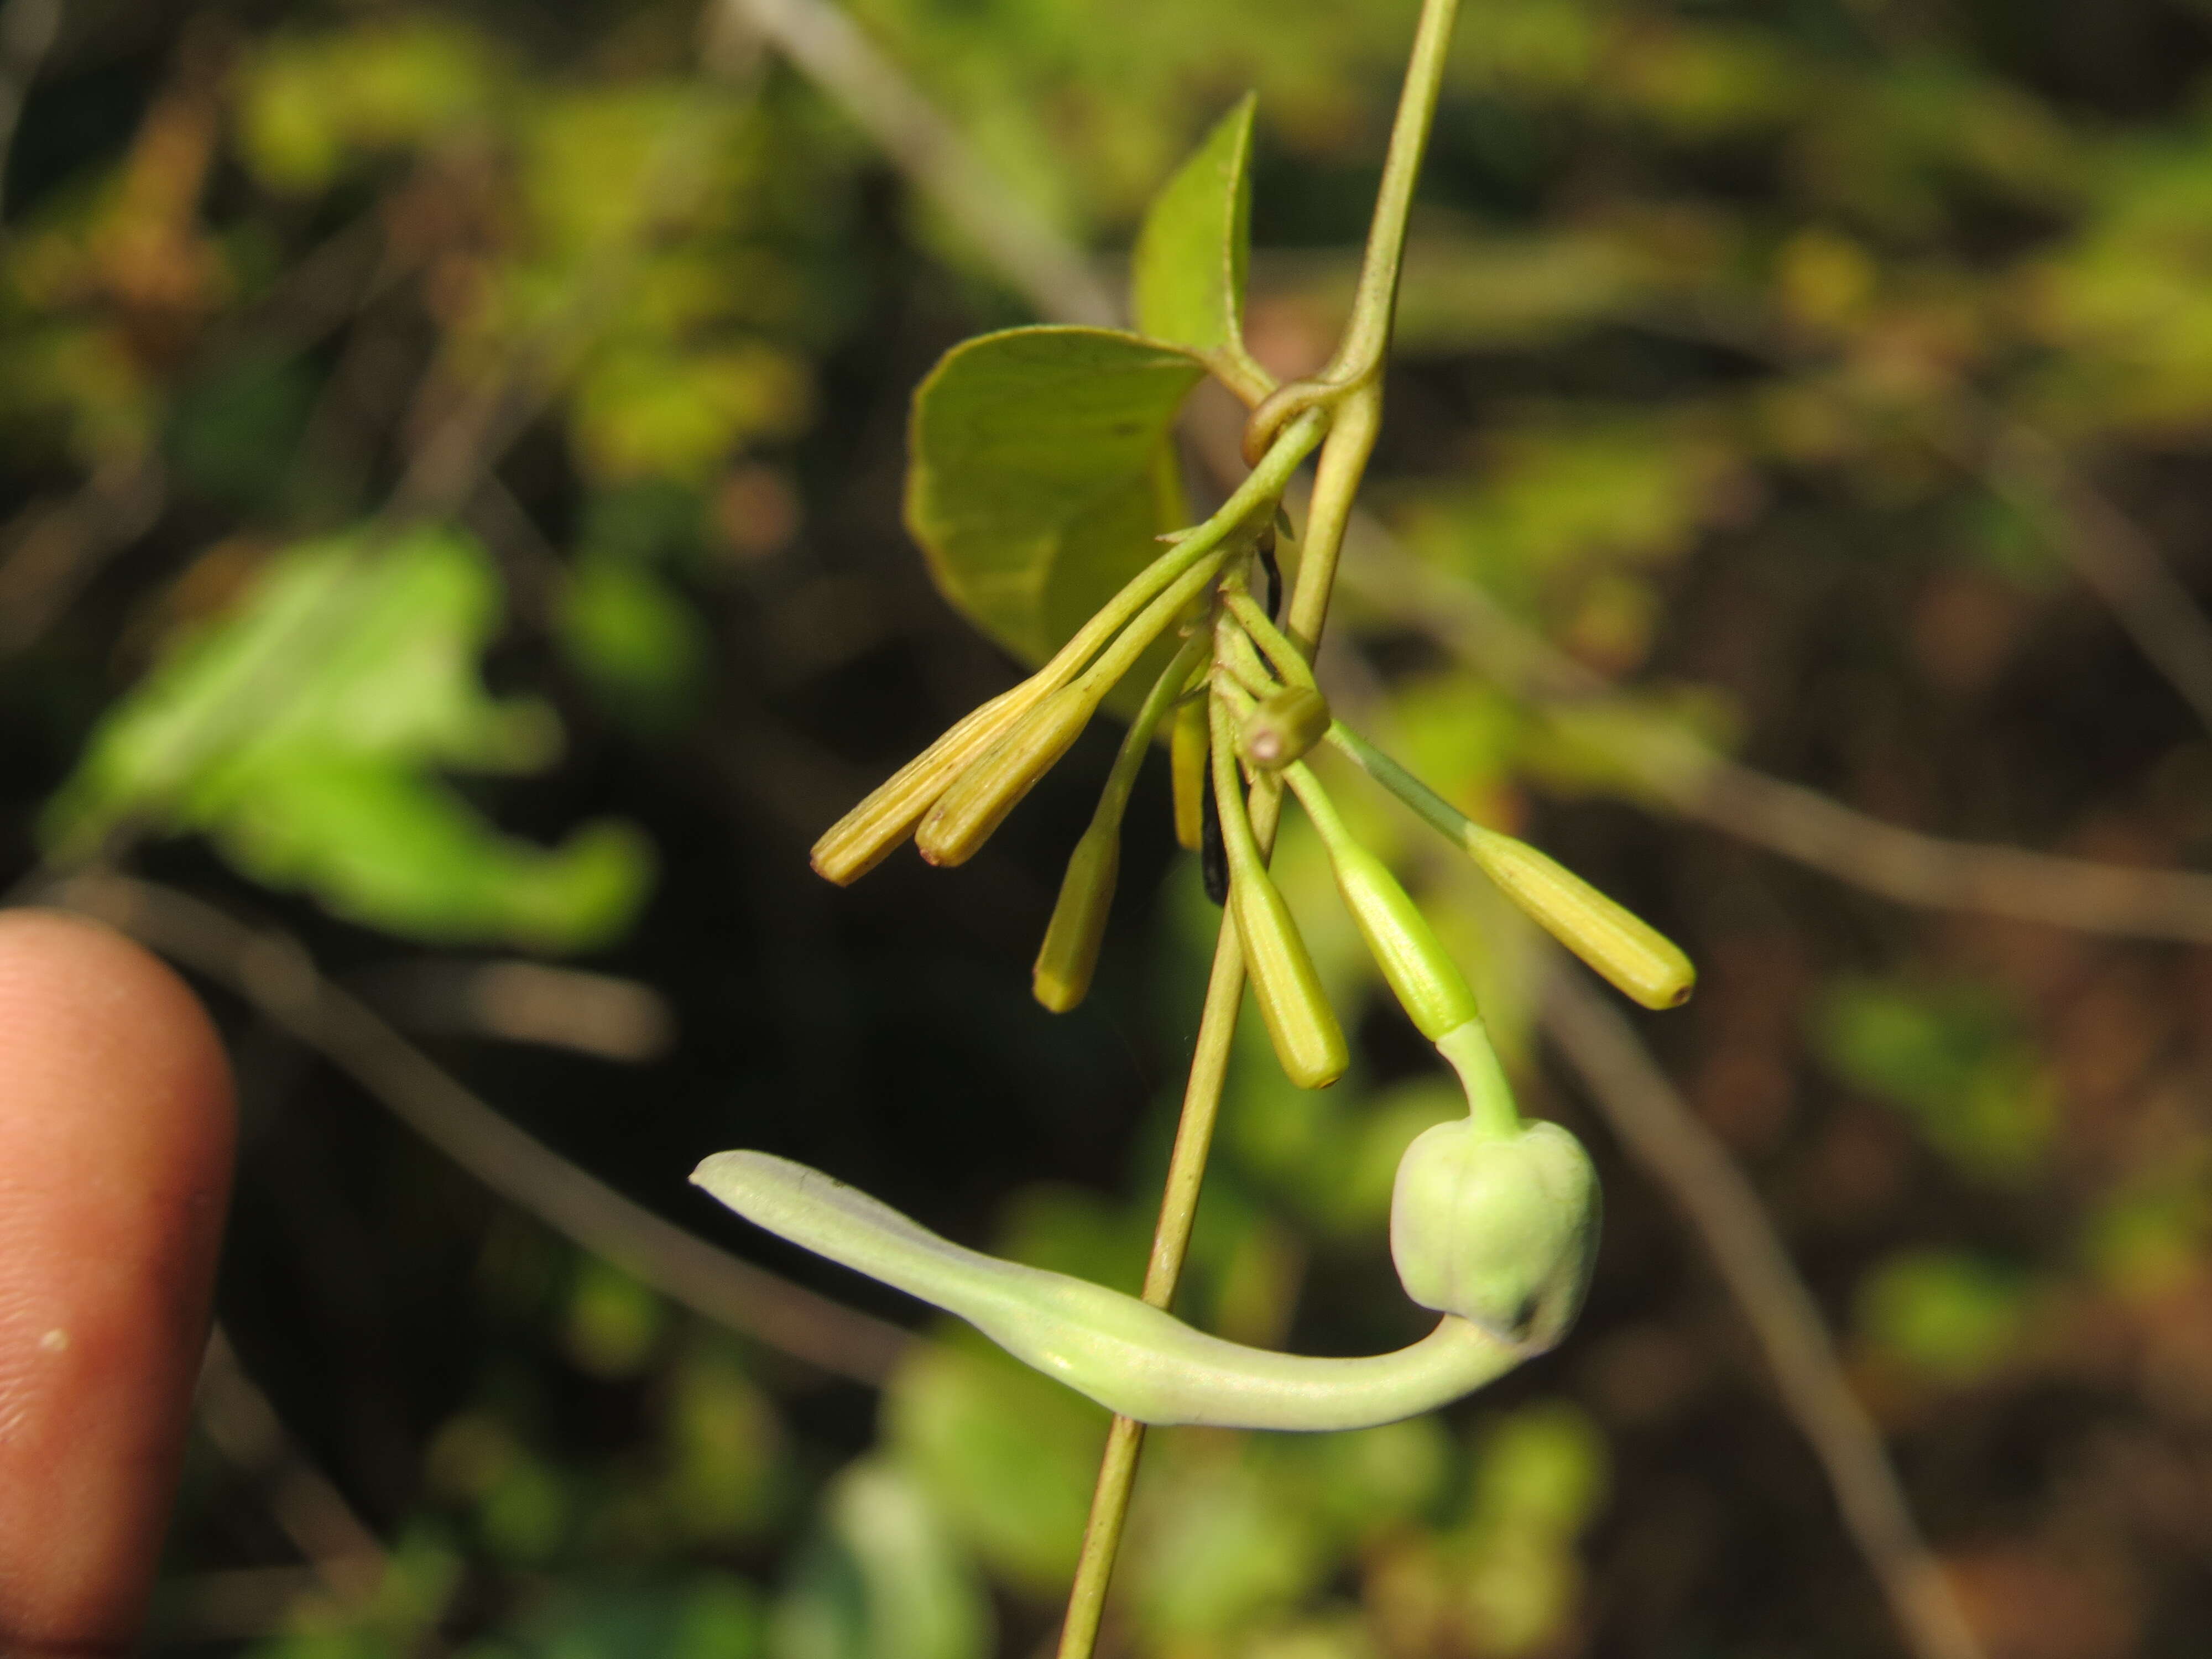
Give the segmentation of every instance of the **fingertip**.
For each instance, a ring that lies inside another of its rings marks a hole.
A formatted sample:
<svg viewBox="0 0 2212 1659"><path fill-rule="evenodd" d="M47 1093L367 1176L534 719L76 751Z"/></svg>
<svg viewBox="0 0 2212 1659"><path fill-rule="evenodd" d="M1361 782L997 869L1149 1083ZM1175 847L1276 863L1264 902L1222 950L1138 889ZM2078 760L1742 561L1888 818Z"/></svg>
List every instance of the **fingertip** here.
<svg viewBox="0 0 2212 1659"><path fill-rule="evenodd" d="M179 976L140 946L101 925L64 913L0 911L0 1650L90 1650L127 1644L135 1633L166 1521L204 1333L234 1153L234 1118L228 1060L207 1015Z"/></svg>

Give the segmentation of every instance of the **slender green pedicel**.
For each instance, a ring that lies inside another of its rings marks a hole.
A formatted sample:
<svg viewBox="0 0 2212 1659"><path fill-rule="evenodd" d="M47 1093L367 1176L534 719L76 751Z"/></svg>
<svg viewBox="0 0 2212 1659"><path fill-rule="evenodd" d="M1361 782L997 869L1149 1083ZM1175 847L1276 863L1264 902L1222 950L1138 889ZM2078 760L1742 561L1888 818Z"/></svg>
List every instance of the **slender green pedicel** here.
<svg viewBox="0 0 2212 1659"><path fill-rule="evenodd" d="M1121 828L1135 779L1158 726L1201 655L1206 642L1202 633L1188 641L1159 677L1127 731L1089 826L1071 855L1055 905L1033 969L1033 994L1051 1012L1067 1012L1085 1000L1095 969L1117 882Z"/></svg>
<svg viewBox="0 0 2212 1659"><path fill-rule="evenodd" d="M1471 856L1510 899L1617 988L1645 1007L1658 1010L1678 1006L1690 997L1697 979L1694 966L1679 946L1633 913L1533 847L1474 823L1395 761L1338 720L1330 728L1328 739L1379 783Z"/></svg>

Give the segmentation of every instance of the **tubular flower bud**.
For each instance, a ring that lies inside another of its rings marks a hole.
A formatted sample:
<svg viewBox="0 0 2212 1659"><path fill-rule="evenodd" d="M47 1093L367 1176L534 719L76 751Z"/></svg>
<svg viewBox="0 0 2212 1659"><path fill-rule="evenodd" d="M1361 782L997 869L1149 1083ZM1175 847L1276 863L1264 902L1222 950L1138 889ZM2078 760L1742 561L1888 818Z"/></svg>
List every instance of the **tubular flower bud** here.
<svg viewBox="0 0 2212 1659"><path fill-rule="evenodd" d="M972 711L858 804L818 839L811 852L812 867L823 877L839 885L848 885L873 867L908 836L955 779L1046 695L1046 686L1034 677Z"/></svg>
<svg viewBox="0 0 2212 1659"><path fill-rule="evenodd" d="M1649 1009L1665 1009L1687 1000L1695 984L1695 969L1680 948L1636 915L1535 848L1511 837L1470 823L1462 832L1463 844L1492 881L1517 905L1622 993Z"/></svg>
<svg viewBox="0 0 2212 1659"><path fill-rule="evenodd" d="M1117 880L1119 847L1118 823L1094 823L1079 841L1069 860L1055 906L1033 969L1033 991L1037 1001L1052 1012L1065 1013L1080 1004L1087 994L1098 960Z"/></svg>
<svg viewBox="0 0 2212 1659"><path fill-rule="evenodd" d="M1330 844L1329 851L1339 890L1380 969L1418 1029L1432 1042L1480 1017L1473 990L1406 890L1380 859L1346 836L1342 845Z"/></svg>
<svg viewBox="0 0 2212 1659"><path fill-rule="evenodd" d="M1294 763L1285 774L1325 845L1341 896L1382 973L1418 1028L1435 1043L1465 1027L1480 1030L1478 1005L1470 987L1415 904L1382 860L1362 846L1348 830L1316 775L1302 763Z"/></svg>
<svg viewBox="0 0 2212 1659"><path fill-rule="evenodd" d="M1340 1077L1349 1063L1346 1042L1292 917L1278 889L1256 862L1232 873L1231 897L1249 972L1269 1036L1285 1074L1300 1088L1316 1089L1328 1086Z"/></svg>
<svg viewBox="0 0 2212 1659"><path fill-rule="evenodd" d="M1170 743L1175 829L1177 842L1187 851L1198 852L1203 846L1208 741L1206 707L1202 699L1194 699L1176 708Z"/></svg>
<svg viewBox="0 0 2212 1659"><path fill-rule="evenodd" d="M1211 706L1212 788L1230 876L1229 897L1253 987L1279 1062L1292 1082L1302 1088L1322 1088L1338 1079L1349 1063L1346 1041L1289 908L1268 875L1252 830L1237 766L1229 747L1232 736L1228 702L1218 694Z"/></svg>
<svg viewBox="0 0 2212 1659"><path fill-rule="evenodd" d="M1254 766L1265 770L1277 770L1300 758L1327 734L1333 717L1326 699L1315 689L1293 686L1266 696L1244 718L1239 733L1240 750Z"/></svg>
<svg viewBox="0 0 2212 1659"><path fill-rule="evenodd" d="M915 839L922 856L933 865L957 866L970 858L1047 771L1066 753L1093 714L1102 693L1077 684L1062 687L1044 698L986 752L961 772L922 820Z"/></svg>

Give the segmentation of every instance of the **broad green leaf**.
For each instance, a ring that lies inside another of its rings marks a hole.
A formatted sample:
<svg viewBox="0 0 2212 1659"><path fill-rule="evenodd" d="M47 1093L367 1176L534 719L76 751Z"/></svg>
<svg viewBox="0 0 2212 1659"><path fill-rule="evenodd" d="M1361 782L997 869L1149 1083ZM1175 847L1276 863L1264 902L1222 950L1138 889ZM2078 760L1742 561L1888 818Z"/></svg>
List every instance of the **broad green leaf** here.
<svg viewBox="0 0 2212 1659"><path fill-rule="evenodd" d="M1508 1656L1532 1654L1556 1646L1583 1597L1583 1572L1574 1543L1601 1509L1610 1481L1609 1457L1603 1434L1577 1407L1561 1398L1535 1401L1487 1425L1475 1444L1469 1474L1468 1514L1447 1580L1478 1651Z"/></svg>
<svg viewBox="0 0 2212 1659"><path fill-rule="evenodd" d="M617 936L643 898L650 866L648 850L634 828L611 821L587 825L552 850L496 832L448 787L399 762L317 760L295 750L284 756L224 813L204 826L232 863L265 885L312 891L327 909L347 920L430 941L454 944L499 939L550 952L588 948Z"/></svg>
<svg viewBox="0 0 2212 1659"><path fill-rule="evenodd" d="M1181 401L1205 372L1193 355L1129 333L1087 327L1028 327L980 337L949 351L915 394L905 510L908 526L927 553L933 577L948 599L990 636L1032 664L1045 658L1163 549L1155 538L1186 520L1170 436Z"/></svg>
<svg viewBox="0 0 2212 1659"><path fill-rule="evenodd" d="M383 535L362 532L299 547L272 560L235 610L179 641L103 720L40 823L46 848L64 861L87 856L118 829L206 834L246 872L272 885L307 889L336 915L440 941L505 940L544 949L580 949L619 932L643 896L648 865L641 836L621 824L594 824L553 851L498 834L429 771L446 767L517 773L543 767L558 752L561 732L550 711L533 700L494 701L477 679L474 659L500 623L501 590L488 555L458 532L424 527Z"/></svg>
<svg viewBox="0 0 2212 1659"><path fill-rule="evenodd" d="M1132 303L1139 331L1190 349L1239 394L1253 398L1268 389L1268 376L1247 355L1242 340L1242 314L1249 247L1250 156L1255 97L1249 94L1231 110L1152 201L1135 246L1132 273Z"/></svg>
<svg viewBox="0 0 2212 1659"><path fill-rule="evenodd" d="M654 1387L666 1391L667 1408L662 1419L662 1498L684 1534L697 1543L727 1543L755 1538L778 1521L793 1478L787 1436L774 1401L730 1352L708 1346L687 1352L671 1382L664 1376Z"/></svg>

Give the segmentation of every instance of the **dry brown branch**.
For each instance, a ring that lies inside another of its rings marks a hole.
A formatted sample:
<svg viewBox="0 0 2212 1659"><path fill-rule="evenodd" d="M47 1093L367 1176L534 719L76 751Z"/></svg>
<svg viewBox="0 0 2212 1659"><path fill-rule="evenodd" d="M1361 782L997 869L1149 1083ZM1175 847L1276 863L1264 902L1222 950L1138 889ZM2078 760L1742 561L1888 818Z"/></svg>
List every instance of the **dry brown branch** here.
<svg viewBox="0 0 2212 1659"><path fill-rule="evenodd" d="M553 1047L624 1064L644 1064L662 1056L672 1045L676 1034L674 1015L659 993L633 981L523 960L484 961L427 958L374 970L361 985L401 1024L413 1030L465 1032L505 1042Z"/></svg>
<svg viewBox="0 0 2212 1659"><path fill-rule="evenodd" d="M1782 781L1727 758L1684 731L1657 737L1644 726L1613 757L1644 784L1651 799L1686 817L1902 903L1929 908L1972 912L2118 936L2212 944L2212 877L2191 872L2130 867L1936 837L1884 823L1811 789ZM1400 550L1378 526L1368 526L1357 558L1346 561L1344 581L1367 606L1431 635L1517 696L1556 706L1590 705L1613 692L1609 684L1510 617L1472 581L1441 572Z"/></svg>
<svg viewBox="0 0 2212 1659"><path fill-rule="evenodd" d="M833 1376L880 1386L909 1340L903 1330L831 1301L721 1251L612 1189L518 1127L457 1082L361 1002L323 977L302 946L284 934L252 928L201 900L150 884L107 874L70 878L40 897L96 917L241 994L262 1017L323 1054L420 1135L499 1194L656 1290L731 1328Z"/></svg>
<svg viewBox="0 0 2212 1659"><path fill-rule="evenodd" d="M1850 1389L1819 1310L1793 1266L1756 1192L1716 1137L1687 1108L1621 1012L1577 969L1560 962L1549 978L1540 1014L1542 1026L1629 1152L1673 1199L1706 1247L1730 1293L1742 1310L1771 1367L1785 1407L1812 1445L1826 1474L1846 1526L1873 1571L1918 1659L1982 1659L1983 1650L1938 1563L1920 1533L1874 1421Z"/></svg>
<svg viewBox="0 0 2212 1659"><path fill-rule="evenodd" d="M824 0L716 0L738 28L749 26L788 58L878 144L885 159L907 176L1041 316L1056 321L1112 325L1121 321L1121 307L1075 246L1039 216L974 151L958 131L840 8Z"/></svg>

